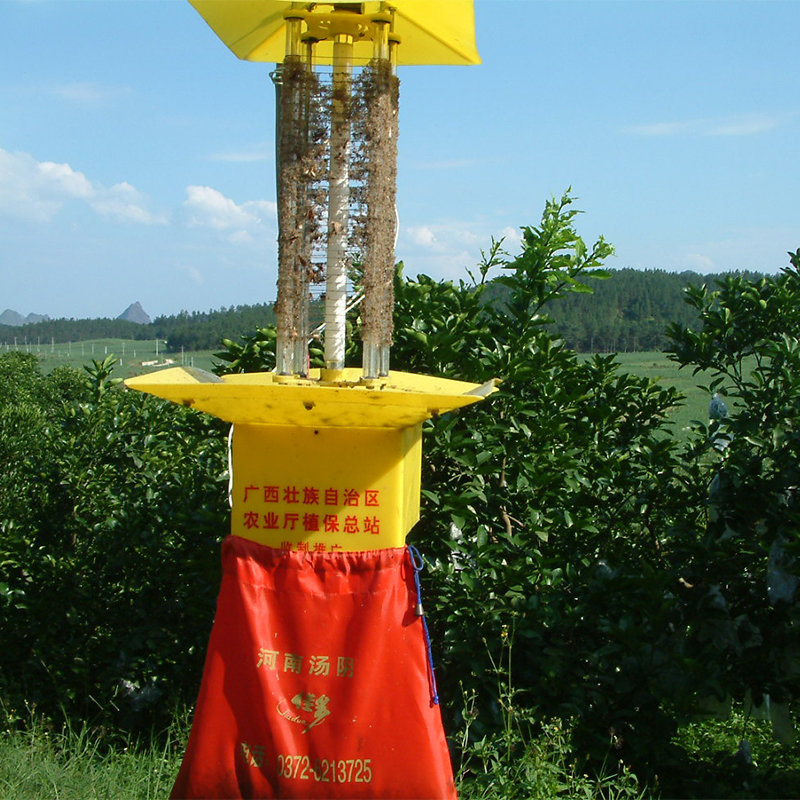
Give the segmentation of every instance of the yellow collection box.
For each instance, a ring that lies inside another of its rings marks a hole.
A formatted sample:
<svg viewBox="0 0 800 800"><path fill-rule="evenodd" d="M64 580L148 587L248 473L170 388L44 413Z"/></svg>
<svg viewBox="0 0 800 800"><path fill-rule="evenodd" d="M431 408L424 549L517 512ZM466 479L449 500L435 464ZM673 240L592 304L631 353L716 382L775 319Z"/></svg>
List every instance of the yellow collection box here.
<svg viewBox="0 0 800 800"><path fill-rule="evenodd" d="M284 427L242 424L234 428L232 456L234 481L232 492L231 533L275 548L321 552L368 550L403 546L407 533L419 517L421 450L421 425L399 430L380 428Z"/></svg>
<svg viewBox="0 0 800 800"><path fill-rule="evenodd" d="M278 378L272 373L233 374L221 378L194 368L176 368L129 379L125 385L214 415L233 423L232 450L231 533L277 549L319 552L358 551L400 547L419 516L421 460L421 425L425 419L478 401L493 391L493 382L482 385L396 372L382 382L361 382L359 369L345 370L335 384L324 384L313 373L308 380Z"/></svg>

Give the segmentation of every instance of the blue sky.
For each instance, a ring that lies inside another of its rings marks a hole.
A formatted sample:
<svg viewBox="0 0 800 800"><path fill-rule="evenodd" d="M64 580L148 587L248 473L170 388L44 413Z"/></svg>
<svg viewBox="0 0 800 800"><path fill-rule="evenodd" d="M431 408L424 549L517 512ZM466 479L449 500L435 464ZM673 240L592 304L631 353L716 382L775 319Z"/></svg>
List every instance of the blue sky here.
<svg viewBox="0 0 800 800"><path fill-rule="evenodd" d="M796 49L800 2L778 0L476 0L476 25L481 67L402 67L398 201L400 224L397 254L411 274L422 272L441 278L462 278L493 238L505 237L508 251L517 252L520 227L537 223L546 199L571 187L581 211L578 229L588 241L601 234L617 248L608 266L679 271L776 270L788 263L786 252L800 247L799 203L800 67ZM276 228L271 65L238 62L185 0L0 0L0 307L61 317L115 316L138 299L151 316L275 299Z"/></svg>

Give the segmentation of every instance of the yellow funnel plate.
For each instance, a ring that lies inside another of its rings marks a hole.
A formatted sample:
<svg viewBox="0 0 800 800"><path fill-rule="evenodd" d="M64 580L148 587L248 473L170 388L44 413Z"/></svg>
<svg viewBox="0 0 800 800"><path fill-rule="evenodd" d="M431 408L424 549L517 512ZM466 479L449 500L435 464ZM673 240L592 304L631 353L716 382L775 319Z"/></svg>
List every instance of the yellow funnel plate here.
<svg viewBox="0 0 800 800"><path fill-rule="evenodd" d="M475 44L474 9L472 0L393 0L388 3L344 1L345 5L362 6L365 16L379 13L382 6L388 6L394 16L393 33L401 40L397 50L397 63L401 65L469 65L482 63ZM286 0L188 0L227 47L240 59L265 62L282 62L285 55L286 38L284 15L290 8L307 9L312 6L330 10L332 3L290 2ZM356 40L354 44L353 64L367 64L373 56L372 42ZM330 64L333 58L332 42L319 42L315 47L315 62Z"/></svg>
<svg viewBox="0 0 800 800"><path fill-rule="evenodd" d="M495 391L493 381L483 385L392 371L388 379L370 386L360 383L361 369L345 369L337 384L320 384L318 370L312 370L309 380L284 380L271 373L241 373L219 377L199 369L177 367L128 379L125 383L128 387L208 413L235 424L260 424L276 426L373 428L401 429L415 425L429 418L476 402Z"/></svg>

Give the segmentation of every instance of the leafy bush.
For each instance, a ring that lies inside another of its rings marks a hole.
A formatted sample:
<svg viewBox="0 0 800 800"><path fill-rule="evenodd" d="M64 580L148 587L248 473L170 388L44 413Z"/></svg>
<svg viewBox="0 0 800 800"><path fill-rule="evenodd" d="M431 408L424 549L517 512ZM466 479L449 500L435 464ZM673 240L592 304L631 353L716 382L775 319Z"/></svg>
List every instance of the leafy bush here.
<svg viewBox="0 0 800 800"><path fill-rule="evenodd" d="M438 358L442 374L479 381L499 376L500 392L478 407L431 422L426 429L423 518L412 535L434 560L431 576L441 668L476 698L470 728L479 737L497 729L503 715L492 685L492 665L501 655L504 631L515 631L513 682L524 693L522 701L547 718L575 719L575 740L582 752L602 761L612 736L620 756L642 767L657 761L652 750L663 747L676 728L674 709L693 691L699 677L686 670L682 634L683 608L675 590L679 577L670 561L670 531L677 525L693 527L702 511L703 487L684 451L668 434L667 411L680 400L675 392L620 372L614 358L597 356L584 364L548 331L542 307L565 292L586 290L585 279L604 276L598 268L611 249L601 240L589 249L576 233L569 197L547 204L540 226L524 229L522 254L507 262L495 247L482 264L482 280L497 266L508 293L503 309L479 303L482 286L443 285L451 312L435 330L424 330L431 354L449 351L451 341L469 340L473 349L467 358ZM406 281L398 298L399 309L413 308L412 321L398 330L395 366L419 365L418 318L431 319L427 280ZM447 708L459 709L456 681L450 680ZM459 728L468 722L459 713L452 723ZM404 362L404 341L411 356Z"/></svg>
<svg viewBox="0 0 800 800"><path fill-rule="evenodd" d="M717 696L730 695L740 700L750 693L758 705L769 694L772 706L785 704L800 695L800 611L796 603L800 569L800 317L800 251L789 254L791 264L777 276L753 281L732 275L712 290L705 286L687 289L687 301L698 311L701 323L697 332L673 326L671 354L678 363L709 375L709 392L726 395L727 406L718 394L713 400L719 410L708 426L698 424L698 432L712 457L706 522L686 544L684 569L686 601L708 610L705 619L690 632L697 656L713 669Z"/></svg>
<svg viewBox="0 0 800 800"><path fill-rule="evenodd" d="M3 646L0 650L0 695L9 713L23 714L24 704L34 704L43 714L131 727L147 725L171 712L176 701L191 702L196 690L218 582L217 546L226 530L224 435L217 420L114 387L112 357L90 367L87 382L76 372L59 371L46 378L39 373L34 359L9 352L0 358L4 392L0 404L0 457L7 468L0 475L0 624Z"/></svg>

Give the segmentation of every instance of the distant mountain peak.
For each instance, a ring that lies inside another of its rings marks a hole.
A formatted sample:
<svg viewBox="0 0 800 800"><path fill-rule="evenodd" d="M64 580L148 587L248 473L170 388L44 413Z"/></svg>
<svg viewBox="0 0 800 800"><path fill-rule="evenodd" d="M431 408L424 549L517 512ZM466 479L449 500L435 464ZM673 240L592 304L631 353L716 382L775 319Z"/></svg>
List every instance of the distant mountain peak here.
<svg viewBox="0 0 800 800"><path fill-rule="evenodd" d="M25 322L24 317L16 311L9 309L5 309L0 316L0 324L11 326L22 326Z"/></svg>
<svg viewBox="0 0 800 800"><path fill-rule="evenodd" d="M152 320L138 301L128 306L128 308L121 314L116 319L124 320L140 324L151 324Z"/></svg>
<svg viewBox="0 0 800 800"><path fill-rule="evenodd" d="M49 316L31 313L25 317L15 311L10 309L5 309L0 316L0 325L5 325L17 327L43 321L49 321Z"/></svg>

